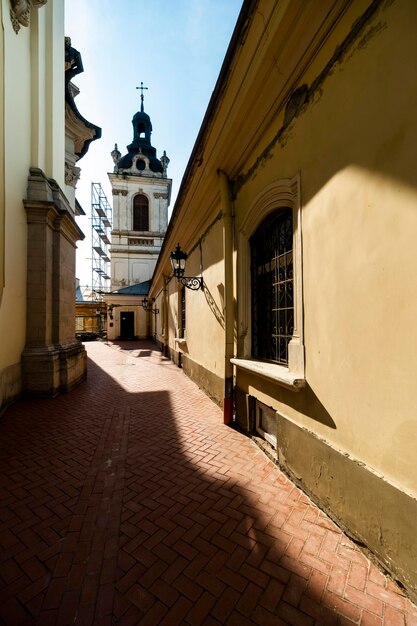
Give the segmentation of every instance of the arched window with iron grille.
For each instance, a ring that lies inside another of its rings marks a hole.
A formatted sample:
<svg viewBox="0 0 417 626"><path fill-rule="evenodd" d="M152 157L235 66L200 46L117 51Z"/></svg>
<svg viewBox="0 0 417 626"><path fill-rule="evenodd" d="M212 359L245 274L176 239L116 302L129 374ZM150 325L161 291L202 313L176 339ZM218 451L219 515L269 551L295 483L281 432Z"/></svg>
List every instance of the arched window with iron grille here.
<svg viewBox="0 0 417 626"><path fill-rule="evenodd" d="M284 365L288 365L288 345L293 335L294 329L293 251L293 214L291 208L284 208L270 214L260 225L250 240L251 258L252 330L252 356L257 359L275 362Z"/></svg>
<svg viewBox="0 0 417 626"><path fill-rule="evenodd" d="M149 231L149 204L148 199L145 195L141 194L137 194L133 200L133 231Z"/></svg>

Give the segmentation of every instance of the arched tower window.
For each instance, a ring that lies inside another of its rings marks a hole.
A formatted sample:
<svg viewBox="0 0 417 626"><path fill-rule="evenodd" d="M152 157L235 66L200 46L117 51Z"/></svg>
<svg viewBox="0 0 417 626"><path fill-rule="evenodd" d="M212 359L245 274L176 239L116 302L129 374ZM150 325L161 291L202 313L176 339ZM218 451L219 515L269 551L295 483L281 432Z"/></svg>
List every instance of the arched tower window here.
<svg viewBox="0 0 417 626"><path fill-rule="evenodd" d="M134 197L133 202L133 231L149 231L149 204L148 200L146 196L142 194L139 194Z"/></svg>

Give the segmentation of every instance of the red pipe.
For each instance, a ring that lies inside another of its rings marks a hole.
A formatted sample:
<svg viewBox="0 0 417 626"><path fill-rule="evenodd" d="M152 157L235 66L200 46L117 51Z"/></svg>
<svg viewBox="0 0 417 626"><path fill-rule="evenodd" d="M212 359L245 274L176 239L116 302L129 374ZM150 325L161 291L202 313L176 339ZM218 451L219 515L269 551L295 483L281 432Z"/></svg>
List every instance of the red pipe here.
<svg viewBox="0 0 417 626"><path fill-rule="evenodd" d="M224 424L227 425L231 425L233 422L233 405L232 398L230 397L225 397L224 399L223 410L223 414Z"/></svg>

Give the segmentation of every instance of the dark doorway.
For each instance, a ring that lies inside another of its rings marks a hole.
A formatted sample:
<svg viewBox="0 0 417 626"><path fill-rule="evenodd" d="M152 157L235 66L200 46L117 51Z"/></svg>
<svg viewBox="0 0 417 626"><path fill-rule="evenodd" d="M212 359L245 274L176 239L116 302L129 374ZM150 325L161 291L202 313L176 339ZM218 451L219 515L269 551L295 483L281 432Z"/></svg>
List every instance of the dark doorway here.
<svg viewBox="0 0 417 626"><path fill-rule="evenodd" d="M120 339L134 339L135 335L134 328L134 312L130 312L126 311L125 312L121 311L120 316Z"/></svg>

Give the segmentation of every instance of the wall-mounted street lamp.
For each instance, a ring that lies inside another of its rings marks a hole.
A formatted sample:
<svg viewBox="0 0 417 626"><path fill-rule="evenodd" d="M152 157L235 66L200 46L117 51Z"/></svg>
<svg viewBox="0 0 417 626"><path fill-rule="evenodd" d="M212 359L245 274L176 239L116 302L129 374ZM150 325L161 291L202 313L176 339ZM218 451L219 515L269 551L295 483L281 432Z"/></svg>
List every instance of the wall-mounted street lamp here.
<svg viewBox="0 0 417 626"><path fill-rule="evenodd" d="M153 313L155 317L154 326L154 337L156 340L156 317L159 313L159 309L156 307L154 307L155 297L154 299L153 297L151 301L146 298L146 297L142 300L141 304L145 312Z"/></svg>
<svg viewBox="0 0 417 626"><path fill-rule="evenodd" d="M122 307L124 305L116 304L110 304L108 305L107 306L107 312L110 319L110 320L114 320L113 319L114 308Z"/></svg>
<svg viewBox="0 0 417 626"><path fill-rule="evenodd" d="M179 282L189 289L196 290L203 289L203 277L190 277L184 276L186 261L188 254L181 250L179 243L178 243L174 251L170 253L170 260L172 268L173 273Z"/></svg>
<svg viewBox="0 0 417 626"><path fill-rule="evenodd" d="M155 314L159 314L159 309L157 308L153 308L153 303L154 305L155 300L153 297L151 302L146 297L142 300L141 304L144 310L148 312L151 312Z"/></svg>

